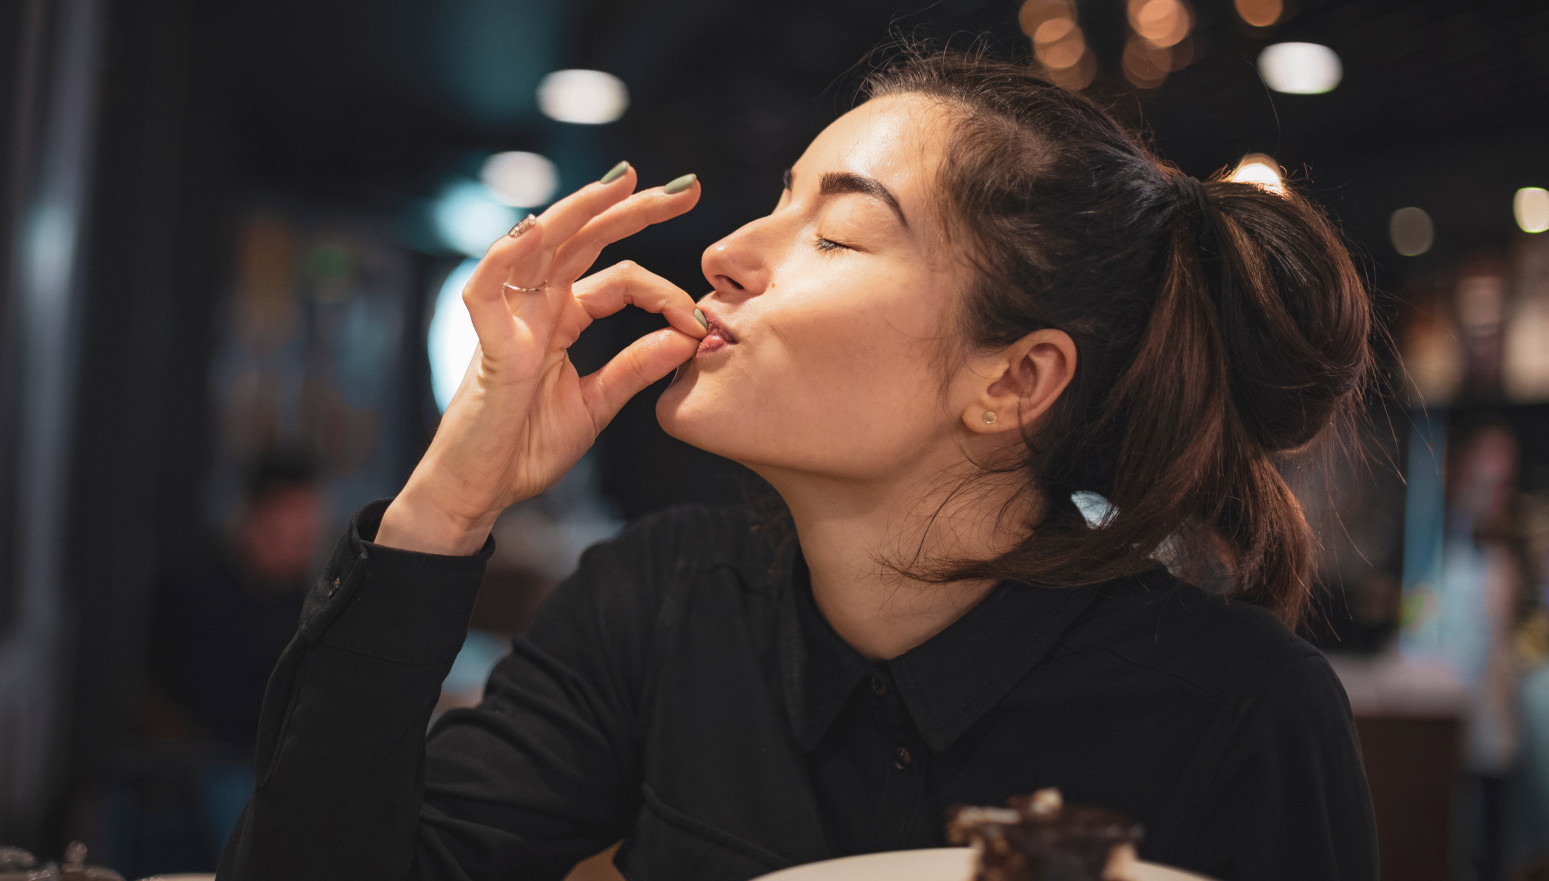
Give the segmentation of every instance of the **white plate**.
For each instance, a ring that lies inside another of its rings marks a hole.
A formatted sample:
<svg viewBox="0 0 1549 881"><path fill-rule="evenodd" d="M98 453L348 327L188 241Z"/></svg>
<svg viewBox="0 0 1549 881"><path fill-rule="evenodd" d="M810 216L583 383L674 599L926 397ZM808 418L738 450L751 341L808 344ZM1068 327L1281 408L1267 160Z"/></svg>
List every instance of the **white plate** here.
<svg viewBox="0 0 1549 881"><path fill-rule="evenodd" d="M846 857L793 867L762 876L754 881L969 881L972 876L974 858L972 848L955 847L887 852ZM1139 881L1209 881L1201 876L1142 861L1136 864L1135 878Z"/></svg>

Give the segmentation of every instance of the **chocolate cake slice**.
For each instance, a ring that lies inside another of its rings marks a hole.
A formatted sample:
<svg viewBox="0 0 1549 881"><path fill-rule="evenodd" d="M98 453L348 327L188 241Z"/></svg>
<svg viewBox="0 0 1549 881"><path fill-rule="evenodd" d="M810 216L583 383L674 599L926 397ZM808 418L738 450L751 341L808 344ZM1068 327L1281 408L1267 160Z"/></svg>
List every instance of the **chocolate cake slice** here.
<svg viewBox="0 0 1549 881"><path fill-rule="evenodd" d="M950 813L946 835L951 843L971 845L977 853L974 881L1133 881L1137 845L1142 836L1141 825L1119 813L1095 807L1065 805L1058 789L1048 788L1028 795L1009 798L1007 807L956 807Z"/></svg>

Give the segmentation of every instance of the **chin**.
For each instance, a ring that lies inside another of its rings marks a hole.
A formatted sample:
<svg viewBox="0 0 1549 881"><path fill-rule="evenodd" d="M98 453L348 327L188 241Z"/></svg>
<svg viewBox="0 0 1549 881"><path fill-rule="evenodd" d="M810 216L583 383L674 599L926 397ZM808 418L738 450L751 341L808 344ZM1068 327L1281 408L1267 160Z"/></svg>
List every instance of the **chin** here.
<svg viewBox="0 0 1549 881"><path fill-rule="evenodd" d="M707 388L696 389L697 375L685 372L679 374L656 401L656 412L658 423L667 435L702 450L746 465L750 458L758 458L761 451L756 435L748 437L748 413L728 412L724 397L710 394Z"/></svg>
<svg viewBox="0 0 1549 881"><path fill-rule="evenodd" d="M709 449L700 439L711 422L707 414L696 413L697 409L691 395L697 377L681 368L678 374L656 402L656 413L659 425L671 437L697 447Z"/></svg>

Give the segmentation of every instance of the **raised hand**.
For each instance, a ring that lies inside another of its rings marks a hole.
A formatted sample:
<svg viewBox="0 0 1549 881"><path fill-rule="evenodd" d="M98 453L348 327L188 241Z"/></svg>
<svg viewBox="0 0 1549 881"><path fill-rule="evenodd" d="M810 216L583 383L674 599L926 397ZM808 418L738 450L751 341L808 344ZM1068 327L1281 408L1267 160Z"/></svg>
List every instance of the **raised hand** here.
<svg viewBox="0 0 1549 881"><path fill-rule="evenodd" d="M622 263L581 279L606 245L691 209L701 191L692 175L635 194L636 172L623 163L601 181L585 187L524 222L488 249L463 293L480 344L425 456L382 518L376 542L424 552L467 554L479 549L499 513L511 503L540 494L574 465L628 399L691 358L705 332L695 316L695 302L686 292L631 262ZM631 305L664 315L670 326L636 340L596 372L581 378L568 358L568 349L591 322Z"/></svg>

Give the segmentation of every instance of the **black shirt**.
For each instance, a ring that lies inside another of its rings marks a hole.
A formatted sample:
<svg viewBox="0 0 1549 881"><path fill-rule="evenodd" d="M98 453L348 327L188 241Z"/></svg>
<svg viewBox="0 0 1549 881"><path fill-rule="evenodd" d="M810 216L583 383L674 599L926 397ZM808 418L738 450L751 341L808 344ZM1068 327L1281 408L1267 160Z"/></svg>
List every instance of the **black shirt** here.
<svg viewBox="0 0 1549 881"><path fill-rule="evenodd" d="M271 678L259 735L257 788L225 852L219 877L229 879L378 878L505 879L561 878L576 861L624 838L617 862L634 881L734 880L847 853L942 845L944 810L953 803L1001 804L1007 796L1056 785L1069 801L1118 809L1146 827L1141 857L1224 879L1376 879L1375 823L1347 701L1326 660L1263 609L1211 597L1157 568L1140 576L1077 590L1002 584L942 633L890 662L866 662L828 627L813 603L798 549L775 554L739 509L683 508L648 517L587 554L491 676L480 708L448 712L425 740L422 734L464 628L490 546L466 559L417 554L371 545L383 502L360 513L303 610L300 630Z"/></svg>

